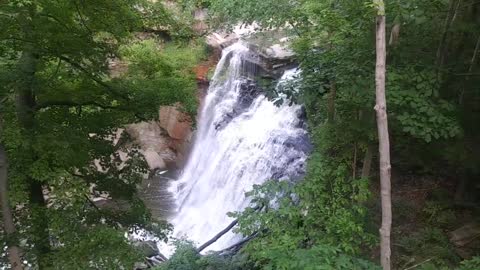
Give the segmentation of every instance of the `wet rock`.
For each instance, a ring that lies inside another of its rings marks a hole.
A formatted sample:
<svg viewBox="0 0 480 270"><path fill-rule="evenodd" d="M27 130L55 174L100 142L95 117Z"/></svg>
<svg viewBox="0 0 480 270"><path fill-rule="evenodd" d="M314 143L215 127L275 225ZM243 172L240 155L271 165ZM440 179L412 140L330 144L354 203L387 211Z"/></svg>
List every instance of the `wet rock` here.
<svg viewBox="0 0 480 270"><path fill-rule="evenodd" d="M301 129L307 130L307 114L306 109L304 105L301 105L300 110L298 110L297 115L299 122L297 126L299 128L303 128Z"/></svg>
<svg viewBox="0 0 480 270"><path fill-rule="evenodd" d="M285 140L283 144L284 146L296 149L296 150L307 154L311 152L313 148L313 146L310 141L310 139L307 134L308 133L305 133L295 137L290 137Z"/></svg>
<svg viewBox="0 0 480 270"><path fill-rule="evenodd" d="M233 44L239 40L239 36L237 34L233 33L227 34L229 33L216 32L218 33L213 33L207 36L206 41L208 46L210 46L214 51L216 50L220 51L225 48Z"/></svg>
<svg viewBox="0 0 480 270"><path fill-rule="evenodd" d="M247 110L251 106L253 102L263 91L253 80L245 80L239 87L239 96L237 101L231 112L226 113L223 117L222 120L215 123L215 129L220 130L230 123L233 119Z"/></svg>
<svg viewBox="0 0 480 270"><path fill-rule="evenodd" d="M250 107L254 100L259 96L262 91L262 89L256 85L253 81L249 80L248 81L240 85L240 95L238 103L240 110L244 110L249 107Z"/></svg>

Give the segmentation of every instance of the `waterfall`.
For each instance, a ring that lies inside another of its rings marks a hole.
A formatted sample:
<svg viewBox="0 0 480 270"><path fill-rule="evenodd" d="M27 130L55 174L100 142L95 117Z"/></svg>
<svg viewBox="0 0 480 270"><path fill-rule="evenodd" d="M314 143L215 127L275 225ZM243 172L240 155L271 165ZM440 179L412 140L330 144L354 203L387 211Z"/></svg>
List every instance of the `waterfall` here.
<svg viewBox="0 0 480 270"><path fill-rule="evenodd" d="M241 41L223 50L221 59L217 67L206 97L198 122L198 128L194 145L188 161L179 179L171 184L169 190L173 193L176 206L176 213L170 221L174 225L174 238L186 238L198 244L203 244L227 226L232 220L226 213L244 209L249 203L244 193L252 189L254 184L261 184L270 179L288 179L297 178L303 174L309 146L309 142L302 118L303 111L300 105L290 106L286 104L278 106L264 96L255 81L255 75L258 71L258 57ZM212 250L218 250L229 246L241 237L229 232L208 248ZM278 84L284 83L298 73L296 70L287 70ZM161 251L170 254L172 249Z"/></svg>

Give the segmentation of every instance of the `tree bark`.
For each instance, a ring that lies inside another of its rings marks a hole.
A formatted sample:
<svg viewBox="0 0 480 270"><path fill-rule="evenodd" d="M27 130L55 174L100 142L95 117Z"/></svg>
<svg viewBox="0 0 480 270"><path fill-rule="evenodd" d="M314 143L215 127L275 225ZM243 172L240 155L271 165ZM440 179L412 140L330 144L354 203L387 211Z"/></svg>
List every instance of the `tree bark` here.
<svg viewBox="0 0 480 270"><path fill-rule="evenodd" d="M379 144L380 164L380 179L381 193L382 215L382 224L380 230L380 249L381 264L384 270L391 270L391 259L390 236L392 219L391 198L391 178L390 150L387 111L385 87L386 65L386 53L385 8L383 0L376 0L377 7L376 38L376 69L375 73L376 95L376 103L375 108L377 119L377 124Z"/></svg>
<svg viewBox="0 0 480 270"><path fill-rule="evenodd" d="M335 119L335 102L337 89L335 80L333 78L331 84L330 88L330 92L328 104L328 123L333 123Z"/></svg>
<svg viewBox="0 0 480 270"><path fill-rule="evenodd" d="M16 237L16 230L12 212L11 207L9 203L8 186L8 165L6 153L4 148L2 144L0 144L0 199L2 214L2 218L5 232L7 240L8 251L8 258L11 268L15 270L19 270L23 269L21 257L21 251L18 245Z"/></svg>

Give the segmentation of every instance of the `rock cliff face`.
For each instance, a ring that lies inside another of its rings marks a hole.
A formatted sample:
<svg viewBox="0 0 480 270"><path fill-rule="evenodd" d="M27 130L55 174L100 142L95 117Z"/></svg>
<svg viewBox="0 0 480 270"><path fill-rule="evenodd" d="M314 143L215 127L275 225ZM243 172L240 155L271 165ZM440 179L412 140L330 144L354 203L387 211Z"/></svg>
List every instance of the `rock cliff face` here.
<svg viewBox="0 0 480 270"><path fill-rule="evenodd" d="M140 151L144 156L151 171L170 169L178 169L182 167L190 147L192 139L192 122L190 117L186 114L180 111L179 106L161 106L159 110L159 121L142 122L128 125L125 130L132 139L132 141L140 147Z"/></svg>
<svg viewBox="0 0 480 270"><path fill-rule="evenodd" d="M260 75L269 77L273 77L277 79L282 75L285 70L290 69L296 66L295 54L289 47L289 43L290 41L288 37L274 37L278 35L276 31L255 33L252 27L243 28L237 27L232 33L214 32L207 36L207 43L215 54L220 55L222 50L227 47L240 40L245 40L252 51L258 59L253 64L257 65L264 71Z"/></svg>

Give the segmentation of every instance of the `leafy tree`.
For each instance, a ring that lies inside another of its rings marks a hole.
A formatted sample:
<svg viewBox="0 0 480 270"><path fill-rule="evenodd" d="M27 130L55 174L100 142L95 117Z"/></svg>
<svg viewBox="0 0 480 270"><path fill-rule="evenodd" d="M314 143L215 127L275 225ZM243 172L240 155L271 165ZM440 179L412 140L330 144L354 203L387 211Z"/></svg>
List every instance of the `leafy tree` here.
<svg viewBox="0 0 480 270"><path fill-rule="evenodd" d="M9 162L8 185L12 192L9 198L12 205L28 205L16 213L23 240L27 240L27 245L22 246L28 259L40 268L79 269L93 268L98 269L131 268L138 255L122 236L129 227L144 228L159 232L162 239L167 229L162 222L153 220L136 193L136 188L146 171L146 164L136 149L126 148L124 137L115 145L111 139L118 128L128 123L156 117L158 105L182 102L189 113L195 110L195 85L188 61L198 59L192 51L188 57L176 52L176 45L165 48L154 46L154 42L132 43L133 33L146 27L156 19L148 17L142 11L153 9L149 1L69 1L17 0L0 4L0 24L3 30L0 34L1 94L1 142L5 147ZM89 198L92 187L96 193L107 192L112 199L113 206L100 209ZM120 59L129 63L131 67L125 74L112 78L109 73L109 64ZM119 151L126 152L130 157L125 161L120 158ZM157 24L169 28L172 19ZM43 195L44 190L48 190L48 201ZM6 192L1 192L2 200L6 199ZM9 245L18 246L15 241Z"/></svg>

